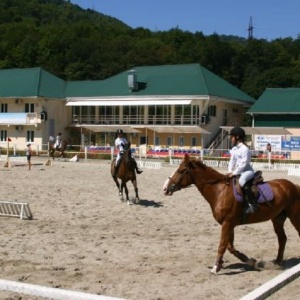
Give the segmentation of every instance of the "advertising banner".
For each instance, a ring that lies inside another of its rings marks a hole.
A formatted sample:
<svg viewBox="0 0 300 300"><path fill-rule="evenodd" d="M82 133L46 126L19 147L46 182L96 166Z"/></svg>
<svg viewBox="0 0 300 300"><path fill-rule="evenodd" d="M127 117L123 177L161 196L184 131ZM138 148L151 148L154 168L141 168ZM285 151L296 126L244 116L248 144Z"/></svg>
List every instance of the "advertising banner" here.
<svg viewBox="0 0 300 300"><path fill-rule="evenodd" d="M272 148L272 151L281 151L282 143L282 138L281 136L273 135L255 135L254 140L255 138L255 150L262 151L266 151L267 144L270 143Z"/></svg>
<svg viewBox="0 0 300 300"><path fill-rule="evenodd" d="M283 151L300 151L300 137L298 136L283 136L282 139L281 143L281 147Z"/></svg>

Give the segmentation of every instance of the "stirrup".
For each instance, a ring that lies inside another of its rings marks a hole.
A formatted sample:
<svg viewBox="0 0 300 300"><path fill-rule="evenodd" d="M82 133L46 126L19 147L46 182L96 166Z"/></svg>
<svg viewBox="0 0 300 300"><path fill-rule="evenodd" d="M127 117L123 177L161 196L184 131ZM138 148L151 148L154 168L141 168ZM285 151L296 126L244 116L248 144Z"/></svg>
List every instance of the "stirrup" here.
<svg viewBox="0 0 300 300"><path fill-rule="evenodd" d="M246 211L246 214L253 213L257 210L257 207L251 204L249 204L249 206Z"/></svg>
<svg viewBox="0 0 300 300"><path fill-rule="evenodd" d="M141 174L143 171L139 169L136 169L137 174Z"/></svg>

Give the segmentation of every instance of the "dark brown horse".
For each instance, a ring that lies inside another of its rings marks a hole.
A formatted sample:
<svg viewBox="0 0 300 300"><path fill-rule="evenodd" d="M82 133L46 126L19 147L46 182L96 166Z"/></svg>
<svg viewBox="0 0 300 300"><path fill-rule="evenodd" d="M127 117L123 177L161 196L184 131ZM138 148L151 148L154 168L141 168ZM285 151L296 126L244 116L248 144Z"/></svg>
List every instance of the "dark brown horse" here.
<svg viewBox="0 0 300 300"><path fill-rule="evenodd" d="M135 194L135 203L139 203L139 199L137 183L135 168L135 166L132 158L131 157L130 148L124 152L120 159L118 170L116 175L114 174L115 168L115 163L116 159L114 159L111 163L111 174L116 185L119 191L119 196L122 202L123 200L124 202L123 191L124 190L125 190L126 198L128 204L132 204L132 202L130 198L129 199L129 194L128 190L127 183L130 180L132 183L134 188ZM121 184L119 183L118 178L121 180Z"/></svg>
<svg viewBox="0 0 300 300"><path fill-rule="evenodd" d="M55 152L59 152L58 159L63 158L65 158L65 151L68 145L70 145L71 142L70 139L67 139L61 142L61 147L57 148L55 147L55 143L50 141L49 139L49 143L48 147L49 151L49 155L54 161L55 153Z"/></svg>
<svg viewBox="0 0 300 300"><path fill-rule="evenodd" d="M246 220L242 218L243 210L243 204L235 200L233 189L233 180L222 174L210 167L206 166L199 160L192 159L186 154L183 160L177 169L165 183L163 188L164 194L170 196L175 192L194 184L202 195L209 203L214 217L222 227L216 262L211 272L217 274L222 267L224 253L227 250L243 262L253 267L257 266L256 260L250 259L244 254L234 248L234 229L237 225L256 223L271 220L277 237L279 246L277 257L274 263L280 265L283 259L285 247L287 239L284 228L284 222L288 217L300 236L300 187L285 179L280 179L272 180L267 182L273 191L274 197L270 202L260 204L258 209L255 213L247 215Z"/></svg>

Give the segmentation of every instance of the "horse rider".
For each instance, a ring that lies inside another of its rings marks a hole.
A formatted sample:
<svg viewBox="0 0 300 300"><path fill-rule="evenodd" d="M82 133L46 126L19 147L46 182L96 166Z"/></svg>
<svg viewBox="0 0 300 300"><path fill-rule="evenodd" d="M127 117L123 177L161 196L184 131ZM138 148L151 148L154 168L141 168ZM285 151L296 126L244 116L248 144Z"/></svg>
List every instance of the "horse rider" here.
<svg viewBox="0 0 300 300"><path fill-rule="evenodd" d="M117 137L115 140L115 146L118 150L118 154L117 155L115 168L114 173L114 177L117 174L120 163L121 156L123 155L126 150L128 150L129 146L127 141L125 137L123 135L123 131L122 129L118 129L117 132ZM137 174L141 174L143 171L139 169L135 160L132 156L131 158L134 165L135 171L136 169Z"/></svg>
<svg viewBox="0 0 300 300"><path fill-rule="evenodd" d="M58 149L61 148L62 138L62 134L59 132L56 138L56 141L55 146L56 150L60 150Z"/></svg>
<svg viewBox="0 0 300 300"><path fill-rule="evenodd" d="M234 127L230 132L230 136L233 147L231 150L231 155L228 167L228 171L227 176L230 178L237 175L240 175L239 179L239 183L244 193L244 197L249 207L248 207L245 214L254 213L258 206L256 198L251 188L251 183L248 182L254 177L254 171L251 165L251 154L250 150L244 141L246 135L244 130L240 127Z"/></svg>

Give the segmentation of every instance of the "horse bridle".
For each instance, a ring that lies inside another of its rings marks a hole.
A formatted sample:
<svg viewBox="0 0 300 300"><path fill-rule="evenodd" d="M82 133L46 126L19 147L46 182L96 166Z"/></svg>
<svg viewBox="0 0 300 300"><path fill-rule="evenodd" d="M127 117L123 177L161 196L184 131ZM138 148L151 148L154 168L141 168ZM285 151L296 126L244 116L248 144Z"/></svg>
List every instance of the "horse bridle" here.
<svg viewBox="0 0 300 300"><path fill-rule="evenodd" d="M171 191L173 194L173 192L181 190L181 187L179 185L186 174L187 173L189 174L192 180L192 184L193 182L193 178L191 176L190 172L190 168L186 167L187 168L183 171L185 172L179 173L180 175L178 181L176 182L170 177L167 178L171 181L172 185L170 189L170 193Z"/></svg>
<svg viewBox="0 0 300 300"><path fill-rule="evenodd" d="M181 188L179 185L186 174L187 173L188 173L191 179L192 185L194 182L193 177L191 177L190 169L187 165L186 168L182 174L181 172L178 181L176 182L170 177L167 178L171 181L172 185L173 184L170 189L170 192L174 193L173 192L181 190ZM210 184L214 184L220 182L220 181L224 181L225 184L228 185L230 184L230 179L229 177L225 175L225 177L207 181L200 183L202 185Z"/></svg>

